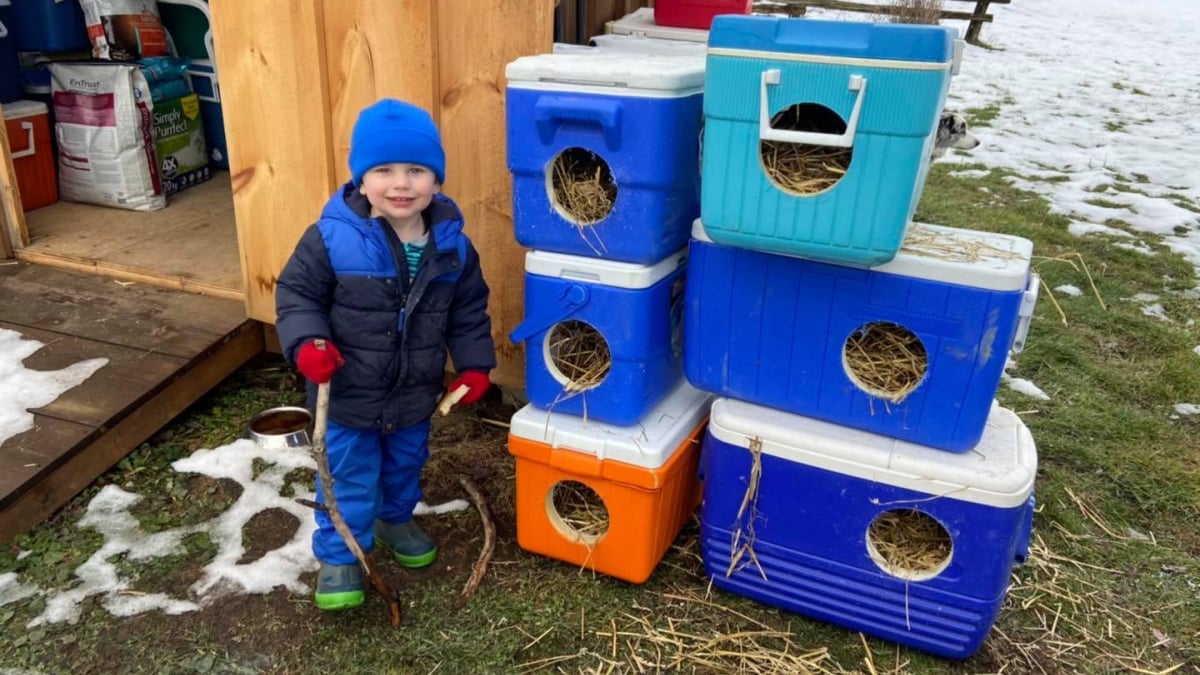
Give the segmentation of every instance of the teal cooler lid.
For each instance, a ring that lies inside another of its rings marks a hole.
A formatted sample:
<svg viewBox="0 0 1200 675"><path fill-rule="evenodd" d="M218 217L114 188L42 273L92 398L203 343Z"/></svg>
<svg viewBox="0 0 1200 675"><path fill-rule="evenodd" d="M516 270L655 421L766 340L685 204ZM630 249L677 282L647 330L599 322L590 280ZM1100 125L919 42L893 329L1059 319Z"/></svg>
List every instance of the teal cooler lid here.
<svg viewBox="0 0 1200 675"><path fill-rule="evenodd" d="M709 35L708 48L730 49L883 60L925 62L950 62L954 59L956 29L941 26L856 22L760 16L721 15L714 18Z"/></svg>

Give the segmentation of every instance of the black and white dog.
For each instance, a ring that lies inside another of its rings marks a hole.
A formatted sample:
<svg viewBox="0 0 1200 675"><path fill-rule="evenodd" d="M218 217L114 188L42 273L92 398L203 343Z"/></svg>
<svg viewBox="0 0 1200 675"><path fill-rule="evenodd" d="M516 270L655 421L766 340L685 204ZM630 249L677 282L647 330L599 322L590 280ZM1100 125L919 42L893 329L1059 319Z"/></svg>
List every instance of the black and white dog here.
<svg viewBox="0 0 1200 675"><path fill-rule="evenodd" d="M943 111L940 118L937 129L931 157L935 160L943 156L948 149L952 148L968 150L976 147L980 144L979 140L969 133L968 124L964 116L956 112Z"/></svg>

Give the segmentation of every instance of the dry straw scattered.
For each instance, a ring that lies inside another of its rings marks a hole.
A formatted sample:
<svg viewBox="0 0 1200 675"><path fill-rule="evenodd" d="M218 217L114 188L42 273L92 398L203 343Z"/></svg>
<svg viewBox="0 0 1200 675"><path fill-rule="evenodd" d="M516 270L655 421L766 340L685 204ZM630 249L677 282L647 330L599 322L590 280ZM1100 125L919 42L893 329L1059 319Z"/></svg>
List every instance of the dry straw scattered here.
<svg viewBox="0 0 1200 675"><path fill-rule="evenodd" d="M611 370L612 360L608 344L598 330L584 322L575 320L569 320L558 323L554 326L549 337L549 353L552 365L567 381L563 391L568 395L588 390L599 385Z"/></svg>
<svg viewBox="0 0 1200 675"><path fill-rule="evenodd" d="M857 329L847 340L843 350L844 366L851 380L869 394L891 403L898 404L917 388L925 376L928 364L928 358L925 348L916 334L900 325L888 322L874 322Z"/></svg>
<svg viewBox="0 0 1200 675"><path fill-rule="evenodd" d="M891 0L891 4L894 9L890 19L894 23L936 25L940 23L943 6L942 0Z"/></svg>
<svg viewBox="0 0 1200 675"><path fill-rule="evenodd" d="M606 250L604 244L591 227L608 216L615 206L618 189L608 164L596 153L580 148L571 148L559 154L552 163L551 186L553 201L577 227L580 235L596 254L600 255Z"/></svg>
<svg viewBox="0 0 1200 675"><path fill-rule="evenodd" d="M760 157L763 167L771 181L782 190L800 196L814 195L832 188L848 171L852 157L852 149L808 144L766 140L760 142ZM845 123L835 112L813 104L803 104L789 107L772 118L771 128L787 130L837 134L845 133Z"/></svg>
<svg viewBox="0 0 1200 675"><path fill-rule="evenodd" d="M887 511L881 514L869 525L867 540L871 550L877 555L876 559L889 574L907 579L924 578L939 572L949 560L952 549L952 542L948 532L935 519L924 513L911 509Z"/></svg>
<svg viewBox="0 0 1200 675"><path fill-rule="evenodd" d="M602 538L609 528L609 514L600 495L587 485L577 481L562 481L555 484L551 492L551 498L554 520L560 527L564 534L582 543L590 545Z"/></svg>
<svg viewBox="0 0 1200 675"><path fill-rule="evenodd" d="M749 564L753 564L762 578L766 580L767 576L753 548L756 540L755 524L759 517L757 506L762 469L762 438L755 437L750 439L748 450L751 457L751 466L746 489L736 517L737 527L733 534L731 546L731 557L725 576L729 577Z"/></svg>

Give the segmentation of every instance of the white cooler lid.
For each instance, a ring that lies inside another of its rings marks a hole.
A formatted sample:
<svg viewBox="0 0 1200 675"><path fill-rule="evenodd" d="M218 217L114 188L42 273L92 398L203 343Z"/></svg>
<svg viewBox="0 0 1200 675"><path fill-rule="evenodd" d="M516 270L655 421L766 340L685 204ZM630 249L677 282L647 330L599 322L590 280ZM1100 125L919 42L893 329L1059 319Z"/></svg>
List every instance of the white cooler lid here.
<svg viewBox="0 0 1200 675"><path fill-rule="evenodd" d="M688 41L706 44L708 40L709 30L661 26L655 24L653 8L643 7L617 20L607 22L606 31L611 34L642 36L671 40Z"/></svg>
<svg viewBox="0 0 1200 675"><path fill-rule="evenodd" d="M631 52L591 47L592 53L553 53L521 57L506 66L506 77L510 87L530 89L589 91L614 95L653 97L680 97L702 92L705 72L705 59L697 56Z"/></svg>
<svg viewBox="0 0 1200 675"><path fill-rule="evenodd" d="M541 276L596 283L608 286L632 289L648 288L668 276L685 263L688 251L684 248L654 265L646 265L539 251L531 251L526 254L525 271Z"/></svg>
<svg viewBox="0 0 1200 675"><path fill-rule="evenodd" d="M873 271L997 291L1022 291L1028 284L1033 245L1030 240L1016 236L927 224L913 223L908 229L901 249L892 261L870 268ZM700 241L712 242L699 219L693 223L692 237Z"/></svg>
<svg viewBox="0 0 1200 675"><path fill-rule="evenodd" d="M719 398L713 402L709 430L715 438L738 447L749 448L752 439L762 439L761 452L790 461L925 494L1002 508L1023 506L1032 492L1037 468L1036 446L1028 429L1015 413L994 403L981 441L973 450L962 453L953 453L731 399Z"/></svg>
<svg viewBox="0 0 1200 675"><path fill-rule="evenodd" d="M561 413L551 413L528 404L512 416L509 431L517 437L559 448L590 454L601 460L610 460L648 468L658 468L664 465L708 414L712 395L696 390L684 380L645 416L639 425L623 427L587 421L583 417Z"/></svg>
<svg viewBox="0 0 1200 675"><path fill-rule="evenodd" d="M3 104L4 120L13 120L48 114L49 108L44 102L27 100L21 100Z"/></svg>

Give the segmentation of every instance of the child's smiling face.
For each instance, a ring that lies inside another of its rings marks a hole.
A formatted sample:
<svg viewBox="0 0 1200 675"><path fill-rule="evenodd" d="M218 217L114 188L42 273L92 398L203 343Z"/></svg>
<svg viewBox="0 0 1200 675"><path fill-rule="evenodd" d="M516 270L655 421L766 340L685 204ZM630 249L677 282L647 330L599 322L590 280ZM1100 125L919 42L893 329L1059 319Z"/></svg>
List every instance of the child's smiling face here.
<svg viewBox="0 0 1200 675"><path fill-rule="evenodd" d="M372 215L385 217L394 225L414 222L431 202L439 187L435 174L428 168L421 165L408 163L389 163L373 167L363 175L359 190L368 200L372 207Z"/></svg>

